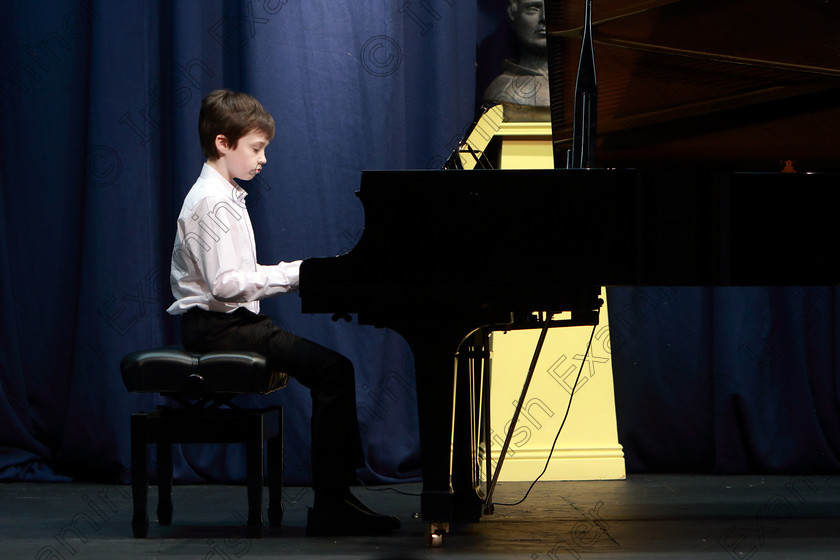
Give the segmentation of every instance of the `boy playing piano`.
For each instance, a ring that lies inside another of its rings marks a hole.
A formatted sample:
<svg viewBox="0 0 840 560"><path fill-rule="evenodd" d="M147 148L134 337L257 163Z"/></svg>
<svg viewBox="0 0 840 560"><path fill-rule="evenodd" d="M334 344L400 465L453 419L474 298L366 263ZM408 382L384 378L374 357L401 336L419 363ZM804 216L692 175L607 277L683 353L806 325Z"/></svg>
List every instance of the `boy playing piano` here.
<svg viewBox="0 0 840 560"><path fill-rule="evenodd" d="M188 351L243 350L261 352L277 367L310 389L312 400L311 426L314 503L308 514L308 535L375 534L394 530L401 525L396 517L378 514L365 507L350 491L356 468L364 465L356 409L354 371L352 363L340 354L278 328L267 316L259 314L261 299L293 291L298 287L300 260L269 265L257 264L253 229L244 200L247 192L233 180L251 180L266 163L265 151L275 132L274 120L256 99L247 94L217 89L203 99L199 117L199 133L202 150L207 159L196 182L186 196L178 220L171 265L170 283L175 301L168 309L169 314L182 316L182 343Z"/></svg>

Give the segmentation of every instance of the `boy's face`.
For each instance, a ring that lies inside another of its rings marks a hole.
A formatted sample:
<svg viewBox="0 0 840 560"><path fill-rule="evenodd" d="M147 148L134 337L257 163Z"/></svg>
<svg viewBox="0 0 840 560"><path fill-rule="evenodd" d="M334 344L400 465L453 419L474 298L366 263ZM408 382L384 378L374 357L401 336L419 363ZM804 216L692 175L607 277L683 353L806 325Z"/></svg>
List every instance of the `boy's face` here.
<svg viewBox="0 0 840 560"><path fill-rule="evenodd" d="M235 148L226 147L221 153L227 170L230 177L242 180L249 180L256 176L266 162L265 150L270 141L264 132L256 130L247 134L239 139Z"/></svg>

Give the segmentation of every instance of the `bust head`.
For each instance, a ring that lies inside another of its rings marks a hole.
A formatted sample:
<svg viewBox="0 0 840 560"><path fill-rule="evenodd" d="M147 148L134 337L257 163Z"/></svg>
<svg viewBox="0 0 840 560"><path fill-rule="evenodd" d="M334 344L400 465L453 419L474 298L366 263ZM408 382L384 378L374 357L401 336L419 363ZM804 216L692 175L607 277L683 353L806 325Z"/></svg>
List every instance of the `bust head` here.
<svg viewBox="0 0 840 560"><path fill-rule="evenodd" d="M545 53L547 48L544 0L508 0L507 14L517 38L521 48L534 53Z"/></svg>

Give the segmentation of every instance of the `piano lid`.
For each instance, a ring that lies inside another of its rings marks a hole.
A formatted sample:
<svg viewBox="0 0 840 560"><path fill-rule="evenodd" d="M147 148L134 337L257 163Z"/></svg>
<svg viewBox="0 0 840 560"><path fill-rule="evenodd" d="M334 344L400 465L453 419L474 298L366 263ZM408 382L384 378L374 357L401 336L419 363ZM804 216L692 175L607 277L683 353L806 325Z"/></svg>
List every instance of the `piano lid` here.
<svg viewBox="0 0 840 560"><path fill-rule="evenodd" d="M626 167L686 165L756 171L780 171L790 159L799 171L840 170L840 0L594 0L592 30L598 85L596 167ZM546 0L553 129L556 155L571 147L575 78L580 52L585 0Z"/></svg>

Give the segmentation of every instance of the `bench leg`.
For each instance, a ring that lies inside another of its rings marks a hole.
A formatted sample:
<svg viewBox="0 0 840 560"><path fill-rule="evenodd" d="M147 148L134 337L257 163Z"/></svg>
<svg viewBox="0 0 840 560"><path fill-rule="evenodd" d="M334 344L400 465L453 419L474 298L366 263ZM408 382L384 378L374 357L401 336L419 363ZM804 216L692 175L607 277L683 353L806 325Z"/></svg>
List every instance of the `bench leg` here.
<svg viewBox="0 0 840 560"><path fill-rule="evenodd" d="M283 413L282 408L277 412L278 434L267 441L268 465L269 499L268 517L270 527L280 527L282 523L283 511L282 493L283 489L282 480L284 466L283 447Z"/></svg>
<svg viewBox="0 0 840 560"><path fill-rule="evenodd" d="M264 458L263 448L264 444L263 433L263 417L261 413L247 415L247 440L246 444L247 466L247 483L249 512L247 524L249 536L255 537L261 536L263 524L262 511L262 497L264 478L263 464Z"/></svg>
<svg viewBox="0 0 840 560"><path fill-rule="evenodd" d="M173 512L172 490L173 478L172 449L171 443L163 441L158 441L157 446L157 461L158 495L157 517L160 525L167 526L171 524Z"/></svg>
<svg viewBox="0 0 840 560"><path fill-rule="evenodd" d="M146 422L147 416L143 413L131 415L130 427L131 449L131 473L133 508L132 530L135 538L144 538L148 535L149 521L147 513L148 486L147 469L148 451Z"/></svg>

